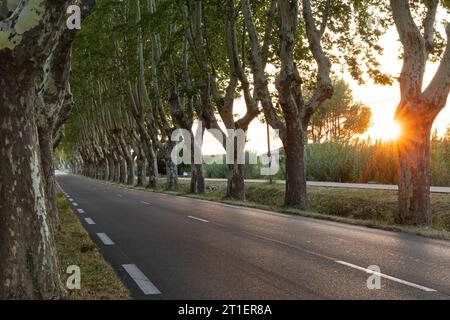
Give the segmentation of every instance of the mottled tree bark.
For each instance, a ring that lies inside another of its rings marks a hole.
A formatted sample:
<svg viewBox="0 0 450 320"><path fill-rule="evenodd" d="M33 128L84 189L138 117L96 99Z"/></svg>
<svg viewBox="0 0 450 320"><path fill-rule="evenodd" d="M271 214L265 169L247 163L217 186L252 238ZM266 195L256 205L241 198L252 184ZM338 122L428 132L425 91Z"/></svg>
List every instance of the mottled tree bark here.
<svg viewBox="0 0 450 320"><path fill-rule="evenodd" d="M308 205L306 186L306 178L304 156L304 144L306 132L298 123L292 122L293 123L287 122L287 135L284 144L286 159L286 175L285 198L285 206L294 207L305 209Z"/></svg>
<svg viewBox="0 0 450 320"><path fill-rule="evenodd" d="M40 152L41 165L44 184L44 188L48 204L48 212L50 224L55 232L59 230L59 217L57 205L56 188L55 184L56 184L54 171L55 171L53 159L53 130L48 130L48 128L38 127L38 133Z"/></svg>
<svg viewBox="0 0 450 320"><path fill-rule="evenodd" d="M168 186L167 184L167 189L173 191L178 189L178 175L177 166L176 164L172 162L170 156L167 158L169 158L167 162L166 161L167 178Z"/></svg>
<svg viewBox="0 0 450 320"><path fill-rule="evenodd" d="M142 188L145 184L146 177L145 158L142 150L139 147L137 154L136 163L137 161L137 186L142 186Z"/></svg>
<svg viewBox="0 0 450 320"><path fill-rule="evenodd" d="M63 291L60 279L53 233L49 220L40 161L40 153L34 114L35 93L33 81L12 75L0 74L0 212L0 294L0 298L7 299L48 299L60 297Z"/></svg>
<svg viewBox="0 0 450 320"><path fill-rule="evenodd" d="M50 52L58 42L65 27L65 10L69 1L47 1L26 0L9 2L16 8L2 13L0 21L0 196L0 298L28 299L43 298L48 299L61 297L64 291L62 287L58 265L53 232L49 219L49 211L43 179L38 135L35 116L35 83Z"/></svg>
<svg viewBox="0 0 450 320"><path fill-rule="evenodd" d="M406 115L398 115L396 120L402 124L402 131L399 137L397 145L399 156L399 212L396 218L396 223L416 225L431 225L432 221L432 217L430 203L430 139L432 123L425 123L419 118L413 117L411 112Z"/></svg>

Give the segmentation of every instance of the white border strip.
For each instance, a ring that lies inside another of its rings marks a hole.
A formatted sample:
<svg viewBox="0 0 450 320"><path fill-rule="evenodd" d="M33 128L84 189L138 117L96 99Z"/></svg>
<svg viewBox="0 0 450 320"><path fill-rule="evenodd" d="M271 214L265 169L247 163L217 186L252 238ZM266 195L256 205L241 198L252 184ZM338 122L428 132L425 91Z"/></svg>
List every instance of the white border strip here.
<svg viewBox="0 0 450 320"><path fill-rule="evenodd" d="M203 219L192 216L188 216L188 218L197 220L203 222L207 223L210 221Z"/></svg>
<svg viewBox="0 0 450 320"><path fill-rule="evenodd" d="M379 275L379 276L393 281L399 283L412 287L428 292L435 292L438 290L433 289L423 286L397 278L381 273L365 268L343 261L339 260L335 260L336 263L350 267L371 274Z"/></svg>

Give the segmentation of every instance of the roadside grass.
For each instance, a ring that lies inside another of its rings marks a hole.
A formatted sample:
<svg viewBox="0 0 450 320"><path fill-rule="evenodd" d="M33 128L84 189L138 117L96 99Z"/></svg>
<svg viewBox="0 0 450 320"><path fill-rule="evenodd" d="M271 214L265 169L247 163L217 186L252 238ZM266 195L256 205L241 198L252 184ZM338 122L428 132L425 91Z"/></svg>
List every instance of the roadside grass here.
<svg viewBox="0 0 450 320"><path fill-rule="evenodd" d="M58 193L57 198L60 220L61 229L56 238L57 247L61 277L64 284L69 276L66 272L68 266L73 265L79 266L81 271L81 290L67 290L67 299L72 300L122 300L129 299L129 293L112 268L105 260L75 214L70 208L69 204L62 194Z"/></svg>
<svg viewBox="0 0 450 320"><path fill-rule="evenodd" d="M161 180L160 186L154 190L120 184L122 187L166 193L174 195L183 196L247 207L308 217L352 224L392 231L409 233L432 238L450 240L450 194L431 193L431 205L433 216L433 227L422 227L398 225L394 223L394 217L398 209L397 198L398 192L391 190L355 189L308 186L309 210L302 210L285 207L283 203L285 186L281 184L257 183L246 183L246 201L241 201L225 198L226 182L220 181L206 181L206 191L202 194L189 194L190 182L185 180L179 180L179 188L176 192L167 190L165 181ZM109 181L105 183L118 184Z"/></svg>

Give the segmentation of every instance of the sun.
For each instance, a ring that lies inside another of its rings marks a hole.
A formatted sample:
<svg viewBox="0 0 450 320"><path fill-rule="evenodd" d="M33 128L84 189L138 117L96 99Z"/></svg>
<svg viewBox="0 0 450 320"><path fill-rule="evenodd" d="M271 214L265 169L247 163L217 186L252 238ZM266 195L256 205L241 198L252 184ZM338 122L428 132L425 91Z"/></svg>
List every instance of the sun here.
<svg viewBox="0 0 450 320"><path fill-rule="evenodd" d="M393 120L380 119L380 121L376 121L371 128L367 131L366 135L371 137L372 140L393 141L397 139L401 133L401 129L398 123Z"/></svg>
<svg viewBox="0 0 450 320"><path fill-rule="evenodd" d="M400 126L397 122L393 121L392 122L387 129L388 129L385 134L384 137L385 139L390 140L395 140L400 136L401 130Z"/></svg>

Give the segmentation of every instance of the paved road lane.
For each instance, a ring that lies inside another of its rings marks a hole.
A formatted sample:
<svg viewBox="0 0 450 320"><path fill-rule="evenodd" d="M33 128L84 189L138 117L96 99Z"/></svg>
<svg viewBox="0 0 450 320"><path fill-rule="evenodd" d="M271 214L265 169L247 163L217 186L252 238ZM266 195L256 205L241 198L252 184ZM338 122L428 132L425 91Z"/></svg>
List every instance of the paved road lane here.
<svg viewBox="0 0 450 320"><path fill-rule="evenodd" d="M57 179L68 198L72 199L72 207L106 258L112 265L136 299L386 299L450 299L450 242L338 223L281 214L176 196L129 189L77 176L59 175ZM373 265L380 266L381 278L381 290L368 290L366 281L369 276L365 269Z"/></svg>

